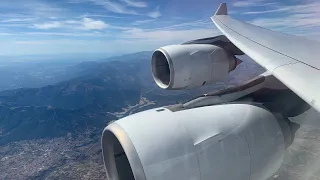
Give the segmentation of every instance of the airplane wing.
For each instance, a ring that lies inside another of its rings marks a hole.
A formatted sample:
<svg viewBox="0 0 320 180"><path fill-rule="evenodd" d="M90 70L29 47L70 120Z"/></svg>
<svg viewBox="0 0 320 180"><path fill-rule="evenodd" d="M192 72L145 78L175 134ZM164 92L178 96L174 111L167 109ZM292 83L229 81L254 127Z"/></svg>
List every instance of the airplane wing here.
<svg viewBox="0 0 320 180"><path fill-rule="evenodd" d="M211 18L214 23L223 34L236 46L247 55L263 67L269 71L279 80L294 92L318 111L320 112L320 43L301 37L281 33L273 31L267 29L234 19L228 16L226 3L222 3L216 12Z"/></svg>

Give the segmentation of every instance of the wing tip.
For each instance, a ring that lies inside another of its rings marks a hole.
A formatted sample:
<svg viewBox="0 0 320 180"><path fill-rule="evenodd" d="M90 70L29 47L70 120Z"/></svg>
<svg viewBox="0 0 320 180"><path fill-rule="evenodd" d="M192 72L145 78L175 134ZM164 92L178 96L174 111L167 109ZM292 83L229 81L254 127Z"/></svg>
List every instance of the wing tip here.
<svg viewBox="0 0 320 180"><path fill-rule="evenodd" d="M214 15L216 16L217 15L228 15L227 7L226 3L221 3L219 7Z"/></svg>

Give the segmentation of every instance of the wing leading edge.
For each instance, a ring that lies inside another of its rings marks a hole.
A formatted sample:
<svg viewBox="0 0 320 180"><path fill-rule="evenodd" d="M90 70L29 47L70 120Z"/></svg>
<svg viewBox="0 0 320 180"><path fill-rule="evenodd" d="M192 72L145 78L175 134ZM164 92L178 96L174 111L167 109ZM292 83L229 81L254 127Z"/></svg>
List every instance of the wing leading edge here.
<svg viewBox="0 0 320 180"><path fill-rule="evenodd" d="M227 7L225 3L222 3L219 7L215 14L211 19L221 32L237 47L263 67L268 70L278 79L284 84L318 111L320 112L320 59L320 43L301 37L280 33L247 23L236 20L227 15Z"/></svg>

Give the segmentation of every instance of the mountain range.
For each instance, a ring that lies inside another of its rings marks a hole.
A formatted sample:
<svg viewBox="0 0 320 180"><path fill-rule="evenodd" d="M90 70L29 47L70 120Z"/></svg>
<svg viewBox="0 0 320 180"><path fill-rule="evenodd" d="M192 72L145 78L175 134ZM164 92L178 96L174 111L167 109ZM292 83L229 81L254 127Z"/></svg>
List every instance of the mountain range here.
<svg viewBox="0 0 320 180"><path fill-rule="evenodd" d="M101 130L108 121L116 119L121 115L127 115L132 110L137 111L137 105L143 106L144 109L156 106L171 104L190 99L195 96L227 86L225 82L218 83L214 86L206 86L202 88L180 91L168 91L158 88L153 81L150 68L150 62L151 52L142 52L133 54L110 58L103 61L84 62L73 67L84 73L81 76L52 85L39 88L22 88L13 90L9 90L0 92L0 144L4 144L13 141L38 138L51 137L56 137L64 135L68 132L81 132L85 128L89 127L97 128ZM228 86L238 83L255 75L261 73L262 69L254 63L248 61L240 66L238 72L234 72L228 80L229 82ZM245 68L255 69L255 71L244 71ZM130 109L125 112L124 108ZM242 76L237 74L242 73Z"/></svg>
<svg viewBox="0 0 320 180"><path fill-rule="evenodd" d="M16 157L13 152L5 151L3 149L10 148L17 149L16 153L20 152L31 144L38 144L39 148L45 147L48 141L54 142L59 141L59 144L64 144L71 139L77 139L78 146L69 144L71 151L80 152L85 154L92 151L88 151L83 152L83 148L95 147L98 150L92 154L90 153L82 160L100 159L95 156L100 155L99 138L103 129L109 122L130 114L154 107L177 103L185 101L201 94L239 84L263 72L263 69L248 58L243 57L244 62L226 79L213 85L205 86L201 88L175 91L168 91L158 88L153 81L150 64L152 52L139 52L139 53L109 58L102 60L85 62L77 64L68 68L79 74L70 73L70 79L54 84L42 87L28 88L22 88L0 92L0 159L13 156ZM0 169L7 172L5 179L26 179L22 177L29 177L33 180L36 176L40 178L48 177L58 169L62 166L70 165L66 160L65 156L56 155L53 159L53 164L39 170L27 171L20 176L10 173L5 169ZM31 154L28 158L28 160L35 158ZM6 159L9 163L14 164L14 160L10 161ZM101 166L101 159L96 162ZM32 165L36 167L41 164L37 163ZM72 163L79 163L75 159ZM82 149L79 151L79 144ZM78 177L73 174L71 177ZM31 164L37 162L33 160ZM61 179L61 173L58 178ZM62 176L67 178L70 176Z"/></svg>

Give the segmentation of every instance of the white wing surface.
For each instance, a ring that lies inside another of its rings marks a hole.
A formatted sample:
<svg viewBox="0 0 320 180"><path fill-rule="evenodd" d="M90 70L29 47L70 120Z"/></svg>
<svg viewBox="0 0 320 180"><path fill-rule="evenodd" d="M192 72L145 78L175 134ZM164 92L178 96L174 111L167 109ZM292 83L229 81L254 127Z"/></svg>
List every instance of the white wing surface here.
<svg viewBox="0 0 320 180"><path fill-rule="evenodd" d="M280 33L247 23L236 20L227 15L227 8L225 3L221 4L216 13L211 19L222 33L235 45L247 55L263 67L268 70L278 79L318 111L320 112L320 42L311 40L301 37Z"/></svg>

